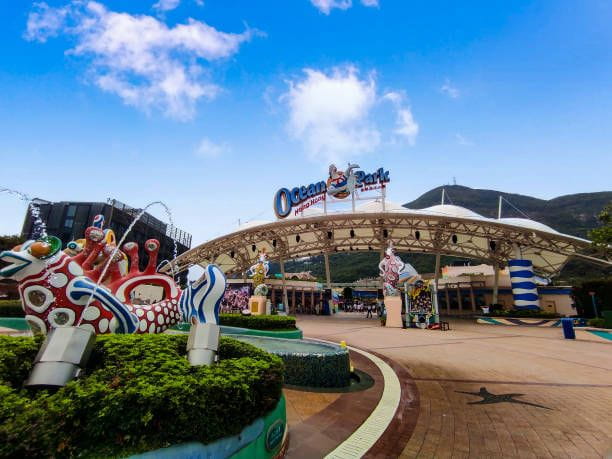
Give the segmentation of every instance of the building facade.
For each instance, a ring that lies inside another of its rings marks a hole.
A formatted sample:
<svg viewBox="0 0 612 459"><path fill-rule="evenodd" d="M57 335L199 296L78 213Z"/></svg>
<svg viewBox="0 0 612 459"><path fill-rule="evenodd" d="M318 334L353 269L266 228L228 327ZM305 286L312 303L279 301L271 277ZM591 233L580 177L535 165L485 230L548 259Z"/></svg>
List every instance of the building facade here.
<svg viewBox="0 0 612 459"><path fill-rule="evenodd" d="M442 269L442 275L438 282L438 295L439 309L442 314L458 315L480 313L480 308L494 303L494 294L495 272L492 266L484 265L447 266ZM540 300L540 307L543 312L560 314L566 316L576 315L576 311L571 286L555 286L545 285L546 281L542 279L537 289ZM507 268L498 271L498 286L497 303L505 309L510 310L514 308L514 300L510 273Z"/></svg>
<svg viewBox="0 0 612 459"><path fill-rule="evenodd" d="M136 216L140 213L141 209L133 208L114 199L109 199L105 202L51 202L39 199L35 199L32 203L39 208L41 220L46 223L46 230L49 235L53 235L61 239L64 248L69 241L82 238L87 227L91 226L95 215L103 215L105 219L105 227L113 230L118 241L121 239ZM149 239L157 239L160 243L159 262L170 261L175 257L175 244L177 256L191 248L191 235L158 219L145 212L132 229L126 240L138 243L139 249L140 268L144 269L147 263L147 258L144 248L145 241ZM28 239L33 239L39 236L35 223L31 215L27 212L22 230L22 236Z"/></svg>

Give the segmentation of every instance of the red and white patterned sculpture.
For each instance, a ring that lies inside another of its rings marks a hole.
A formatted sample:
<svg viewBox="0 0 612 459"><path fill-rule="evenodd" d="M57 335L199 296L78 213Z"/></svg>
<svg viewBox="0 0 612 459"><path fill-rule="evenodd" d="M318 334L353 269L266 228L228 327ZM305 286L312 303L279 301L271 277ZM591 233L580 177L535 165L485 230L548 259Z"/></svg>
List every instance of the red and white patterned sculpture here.
<svg viewBox="0 0 612 459"><path fill-rule="evenodd" d="M85 241L82 250L61 251L61 240L50 235L35 241L28 241L12 250L0 253L0 261L10 264L0 269L0 276L17 281L26 319L34 332L45 334L55 327L78 326L89 329L97 334L112 333L160 333L181 321L218 323L218 314L204 313L205 310L218 310L225 288L225 277L218 267L211 265L207 267L201 279L189 285L185 291L181 290L172 277L156 272L156 266L160 243L154 239L147 240L144 248L148 255L148 262L144 271L139 270L138 244L131 242L124 244L120 252L106 242L108 233L100 227L92 226L85 231ZM142 285L155 286L164 290L163 300L149 305L133 304L134 292ZM122 269L122 263L129 259L129 270ZM112 255L107 271L101 279L106 263ZM198 294L192 294L195 287Z"/></svg>

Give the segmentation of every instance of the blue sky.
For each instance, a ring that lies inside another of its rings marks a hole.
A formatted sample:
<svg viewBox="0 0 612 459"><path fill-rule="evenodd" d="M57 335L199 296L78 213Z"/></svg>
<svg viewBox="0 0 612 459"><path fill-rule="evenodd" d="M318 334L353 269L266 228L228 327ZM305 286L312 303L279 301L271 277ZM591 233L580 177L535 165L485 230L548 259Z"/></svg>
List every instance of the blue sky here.
<svg viewBox="0 0 612 459"><path fill-rule="evenodd" d="M160 198L173 209L176 225L192 233L196 243L236 228L237 220L273 219L272 200L275 190L323 179L330 161L357 161L364 169L390 169L389 199L400 202L410 201L432 187L451 182L473 187L498 189L549 198L568 193L610 190L612 161L612 4L604 1L481 1L459 2L387 0L198 1L192 0L67 2L5 2L0 20L0 152L4 168L0 185L50 200L104 200L111 196L138 208ZM0 196L3 212L0 233L19 232L25 208L12 197Z"/></svg>

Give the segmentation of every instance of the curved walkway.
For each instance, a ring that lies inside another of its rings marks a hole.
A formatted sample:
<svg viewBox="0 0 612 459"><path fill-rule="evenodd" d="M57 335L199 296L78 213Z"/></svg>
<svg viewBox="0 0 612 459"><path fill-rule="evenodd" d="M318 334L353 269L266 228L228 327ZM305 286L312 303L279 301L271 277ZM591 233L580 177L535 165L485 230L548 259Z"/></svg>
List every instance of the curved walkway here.
<svg viewBox="0 0 612 459"><path fill-rule="evenodd" d="M301 316L297 321L305 336L338 342L343 339L350 345L374 353L413 378L420 402L394 426L412 424L408 435L395 434L395 447L383 454L379 444L370 450L367 457L601 457L612 452L612 344L563 340L559 329L489 326L466 321L451 322L452 330L448 332L381 328L377 320L366 320L355 314L342 314L331 317ZM379 443L384 444L394 429L392 424ZM406 401L402 400L396 418L406 406Z"/></svg>
<svg viewBox="0 0 612 459"><path fill-rule="evenodd" d="M377 405L366 420L343 442L326 456L326 459L336 459L348 457L360 457L366 454L374 445L384 433L390 425L399 406L401 395L401 388L399 380L395 372L388 364L378 357L370 353L354 348L350 347L348 348L363 355L372 361L382 373L384 386L382 395Z"/></svg>

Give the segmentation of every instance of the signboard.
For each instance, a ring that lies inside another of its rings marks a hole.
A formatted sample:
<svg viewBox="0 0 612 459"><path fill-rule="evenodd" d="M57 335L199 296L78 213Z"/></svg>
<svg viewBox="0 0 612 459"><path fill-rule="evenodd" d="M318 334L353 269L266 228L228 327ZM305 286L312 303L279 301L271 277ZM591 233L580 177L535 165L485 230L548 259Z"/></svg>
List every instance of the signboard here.
<svg viewBox="0 0 612 459"><path fill-rule="evenodd" d="M273 423L271 424L266 433L265 442L266 449L269 451L274 451L282 442L285 430L285 423L283 419L278 419Z"/></svg>
<svg viewBox="0 0 612 459"><path fill-rule="evenodd" d="M289 189L281 188L276 192L273 203L275 213L278 218L285 218L293 212L297 215L307 208L325 201L328 197L341 200L353 195L356 190L362 192L383 189L390 180L389 172L382 167L371 173L360 170L358 164L349 164L345 171L338 170L336 166L332 164L329 168L329 174L327 180Z"/></svg>

